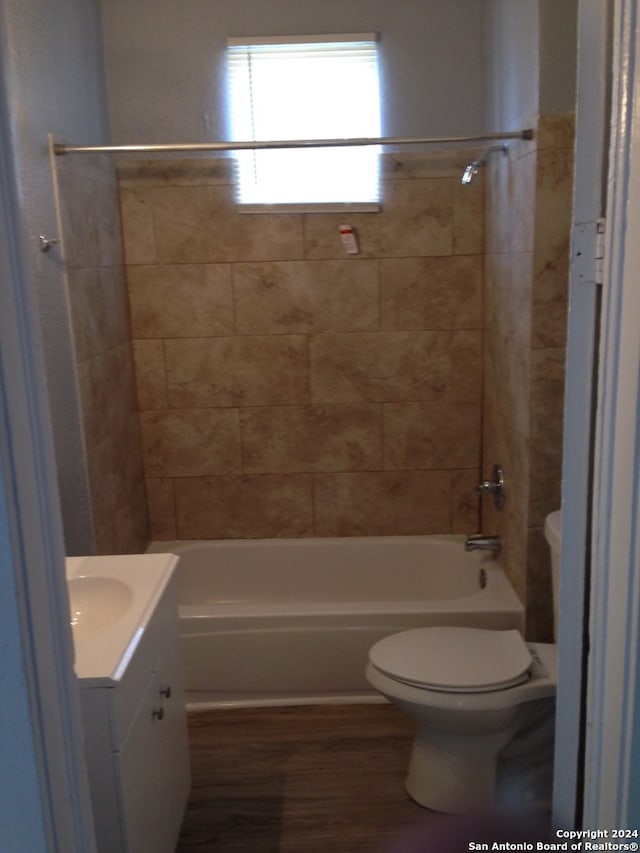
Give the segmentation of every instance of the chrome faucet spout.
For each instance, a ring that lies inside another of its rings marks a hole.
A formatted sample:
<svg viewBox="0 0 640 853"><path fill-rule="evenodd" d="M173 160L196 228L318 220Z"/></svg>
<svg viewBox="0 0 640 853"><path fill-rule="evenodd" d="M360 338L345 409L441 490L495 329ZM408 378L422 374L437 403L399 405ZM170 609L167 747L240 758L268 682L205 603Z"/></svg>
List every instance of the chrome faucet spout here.
<svg viewBox="0 0 640 853"><path fill-rule="evenodd" d="M465 542L465 551L482 550L487 550L492 552L495 557L499 554L502 545L500 537L497 535L472 534L468 536Z"/></svg>

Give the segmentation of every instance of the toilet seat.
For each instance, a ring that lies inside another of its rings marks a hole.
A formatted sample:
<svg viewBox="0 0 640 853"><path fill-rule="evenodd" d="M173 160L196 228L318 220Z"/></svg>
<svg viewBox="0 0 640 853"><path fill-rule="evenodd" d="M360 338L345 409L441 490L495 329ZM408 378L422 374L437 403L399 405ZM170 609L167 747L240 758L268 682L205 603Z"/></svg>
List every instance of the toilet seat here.
<svg viewBox="0 0 640 853"><path fill-rule="evenodd" d="M394 634L379 641L370 649L369 658L371 664L383 674L397 681L426 689L450 693L488 692L509 688L528 680L532 656L520 633L515 630L503 631L454 627L433 627L415 629Z"/></svg>

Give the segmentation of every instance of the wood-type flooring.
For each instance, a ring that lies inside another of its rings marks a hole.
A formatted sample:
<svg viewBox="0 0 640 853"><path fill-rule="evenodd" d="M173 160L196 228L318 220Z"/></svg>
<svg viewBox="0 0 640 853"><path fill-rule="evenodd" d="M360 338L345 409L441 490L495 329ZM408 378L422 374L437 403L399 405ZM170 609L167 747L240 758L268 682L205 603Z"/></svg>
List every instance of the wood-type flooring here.
<svg viewBox="0 0 640 853"><path fill-rule="evenodd" d="M192 788L176 853L363 853L379 853L406 849L397 841L415 821L429 819L428 813L409 799L403 787L413 734L413 722L395 707L385 704L362 704L213 710L188 714L192 765Z"/></svg>

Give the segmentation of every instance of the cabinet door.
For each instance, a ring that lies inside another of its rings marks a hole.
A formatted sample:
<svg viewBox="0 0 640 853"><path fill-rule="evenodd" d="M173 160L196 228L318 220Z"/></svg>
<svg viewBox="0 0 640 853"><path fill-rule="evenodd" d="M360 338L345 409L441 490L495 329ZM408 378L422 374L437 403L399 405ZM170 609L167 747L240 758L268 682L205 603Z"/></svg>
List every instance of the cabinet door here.
<svg viewBox="0 0 640 853"><path fill-rule="evenodd" d="M129 853L173 853L179 831L190 786L190 770L180 653L177 637L170 637L150 682L119 758L122 790L122 805Z"/></svg>

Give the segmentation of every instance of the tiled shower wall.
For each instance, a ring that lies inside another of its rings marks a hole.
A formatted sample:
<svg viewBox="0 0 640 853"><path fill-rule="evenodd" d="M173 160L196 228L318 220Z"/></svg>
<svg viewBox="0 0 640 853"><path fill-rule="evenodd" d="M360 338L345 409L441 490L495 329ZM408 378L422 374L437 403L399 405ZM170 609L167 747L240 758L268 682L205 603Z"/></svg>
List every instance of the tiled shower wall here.
<svg viewBox="0 0 640 853"><path fill-rule="evenodd" d="M543 534L544 516L560 507L564 385L573 166L574 115L541 115L534 141L511 144L508 162L494 163L487 185L488 203L487 227L484 440L485 475L496 461L504 466L508 492L504 511L497 512L486 498L482 509L483 525L500 534L504 545L501 561L522 601L526 603L527 633L531 640L552 640L552 606L549 550Z"/></svg>
<svg viewBox="0 0 640 853"><path fill-rule="evenodd" d="M387 155L384 159L382 212L363 214L239 214L235 211L228 159L120 163L118 171L148 502L153 539L409 534L474 531L478 525L476 486L479 474L481 437L484 198L482 186L461 187L460 174L469 154L455 155ZM346 220L356 228L362 252L357 256L345 256L337 227Z"/></svg>
<svg viewBox="0 0 640 853"><path fill-rule="evenodd" d="M95 554L143 552L149 542L139 421L138 417L128 307L124 273L116 175L109 157L80 156L56 159L54 174L57 190L71 328L76 362L76 375L68 380L76 382L83 427L84 446L77 446L77 454L84 457L89 487L92 529L90 537Z"/></svg>

